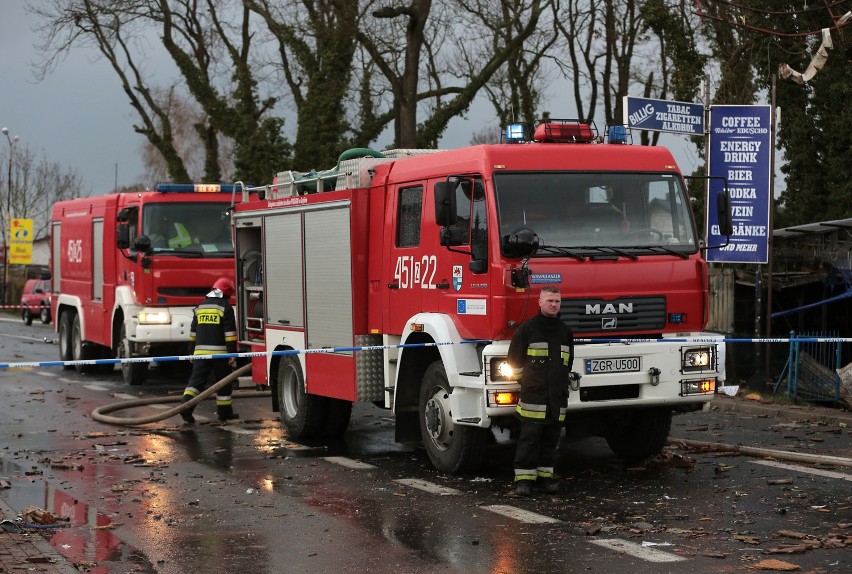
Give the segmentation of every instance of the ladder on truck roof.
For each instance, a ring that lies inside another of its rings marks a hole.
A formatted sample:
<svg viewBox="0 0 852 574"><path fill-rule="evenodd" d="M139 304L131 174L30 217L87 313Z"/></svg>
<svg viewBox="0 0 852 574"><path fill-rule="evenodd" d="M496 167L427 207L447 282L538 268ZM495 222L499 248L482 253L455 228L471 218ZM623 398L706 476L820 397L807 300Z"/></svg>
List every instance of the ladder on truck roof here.
<svg viewBox="0 0 852 574"><path fill-rule="evenodd" d="M370 185L376 165L405 158L425 155L445 150L433 149L394 149L381 152L369 151L370 155L344 158L348 152L343 153L336 167L326 170L303 173L291 170L279 172L274 183L258 188L252 188L246 191L265 191L265 199L277 199L314 193L366 187Z"/></svg>

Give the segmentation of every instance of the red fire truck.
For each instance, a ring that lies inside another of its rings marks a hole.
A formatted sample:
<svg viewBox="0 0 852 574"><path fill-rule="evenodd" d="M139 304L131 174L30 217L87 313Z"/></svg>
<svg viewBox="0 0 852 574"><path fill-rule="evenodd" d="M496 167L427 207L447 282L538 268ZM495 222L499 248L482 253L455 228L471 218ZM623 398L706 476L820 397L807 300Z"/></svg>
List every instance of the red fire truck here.
<svg viewBox="0 0 852 574"><path fill-rule="evenodd" d="M162 184L153 191L120 193L58 202L53 209L51 223L51 260L53 279L52 315L58 336L61 361L158 356L186 354L194 306L201 302L218 276L234 277L234 256L230 216L234 187L215 184ZM148 361L121 363L124 380L131 385L143 384L147 377ZM114 364L78 364L78 370L113 370Z"/></svg>
<svg viewBox="0 0 852 574"><path fill-rule="evenodd" d="M532 141L475 146L440 152L432 150L349 150L332 170L306 173L283 172L255 198L236 204L233 216L237 262L239 339L253 353L253 381L271 386L272 404L292 437L341 433L347 427L353 401L370 401L394 411L397 441L422 441L434 466L445 472L468 472L481 463L490 427L512 427L518 388L506 366L507 347L516 327L538 311L537 298L543 285L558 285L562 295L561 317L579 337L574 365L583 377L569 395L568 426L605 437L615 454L638 460L661 450L667 438L673 409L697 409L710 400L724 375L724 344L722 336L704 331L708 315L707 266L682 177L668 149L636 146L599 138L592 124L564 120L538 124ZM723 229L731 217L720 214Z"/></svg>

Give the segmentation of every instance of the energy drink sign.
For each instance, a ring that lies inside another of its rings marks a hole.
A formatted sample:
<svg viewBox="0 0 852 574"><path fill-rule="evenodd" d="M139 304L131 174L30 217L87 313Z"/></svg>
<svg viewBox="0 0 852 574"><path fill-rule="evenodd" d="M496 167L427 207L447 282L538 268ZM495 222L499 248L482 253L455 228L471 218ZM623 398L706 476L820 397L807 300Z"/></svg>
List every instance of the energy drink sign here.
<svg viewBox="0 0 852 574"><path fill-rule="evenodd" d="M719 178L727 180L733 223L733 233L727 246L707 251L707 261L737 263L766 263L768 259L768 247L772 142L771 137L771 106L733 106L718 105L711 106L710 117L709 152L710 198L707 217L708 246L725 244L725 237L719 235L716 202L718 192L724 190L724 181Z"/></svg>

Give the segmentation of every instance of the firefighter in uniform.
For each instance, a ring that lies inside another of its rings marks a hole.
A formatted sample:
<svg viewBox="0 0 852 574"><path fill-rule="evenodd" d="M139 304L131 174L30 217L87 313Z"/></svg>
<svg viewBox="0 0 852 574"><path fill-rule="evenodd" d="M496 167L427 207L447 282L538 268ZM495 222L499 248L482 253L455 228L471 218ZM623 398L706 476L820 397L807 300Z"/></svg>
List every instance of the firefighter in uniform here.
<svg viewBox="0 0 852 574"><path fill-rule="evenodd" d="M212 355L236 352L236 324L234 310L228 299L235 294L235 285L229 278L221 277L215 283L203 302L195 309L190 334L190 342L194 347L193 355ZM192 361L192 372L182 399L183 403L190 401L204 390L208 385L211 372L214 376L214 381L218 381L231 373L231 364L233 360L215 359L205 359ZM232 385L230 384L217 391L216 403L218 420L223 421L240 418L233 412L232 399ZM195 422L191 409L179 413L186 423Z"/></svg>
<svg viewBox="0 0 852 574"><path fill-rule="evenodd" d="M538 314L521 325L512 337L508 352L508 362L521 386L521 391L516 413L521 422L521 430L517 444L514 465L515 495L530 497L534 484L544 493L558 493L558 485L554 479L554 467L559 439L565 418L574 352L573 332L559 317L561 298L559 290L556 286L545 286L540 293Z"/></svg>

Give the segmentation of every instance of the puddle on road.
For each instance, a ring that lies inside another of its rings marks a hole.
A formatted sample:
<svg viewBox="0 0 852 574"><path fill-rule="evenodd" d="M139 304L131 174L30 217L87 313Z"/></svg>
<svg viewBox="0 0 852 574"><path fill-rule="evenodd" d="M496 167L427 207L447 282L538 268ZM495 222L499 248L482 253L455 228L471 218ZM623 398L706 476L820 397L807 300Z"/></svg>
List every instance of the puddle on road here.
<svg viewBox="0 0 852 574"><path fill-rule="evenodd" d="M139 550L123 542L108 529L113 520L109 515L71 496L39 476L25 476L24 469L14 462L0 459L0 475L12 484L11 488L0 491L0 495L8 505L19 513L29 506L44 509L57 516L69 519L61 528L44 529L43 533L51 545L71 563L79 566L81 570L93 574L107 574L117 571L118 564L122 564L122 571L131 568L133 572L140 574L153 574L157 571Z"/></svg>

